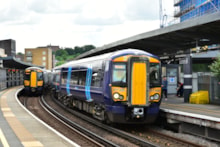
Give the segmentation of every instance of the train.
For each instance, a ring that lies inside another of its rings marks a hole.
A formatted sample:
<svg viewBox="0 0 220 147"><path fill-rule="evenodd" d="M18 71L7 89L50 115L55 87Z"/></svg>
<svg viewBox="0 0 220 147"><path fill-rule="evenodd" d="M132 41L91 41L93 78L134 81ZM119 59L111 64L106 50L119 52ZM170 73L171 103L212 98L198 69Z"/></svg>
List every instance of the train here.
<svg viewBox="0 0 220 147"><path fill-rule="evenodd" d="M134 49L124 49L78 60L74 60L54 68L52 72L53 77L52 82L52 90L53 96L67 106L81 110L91 114L95 118L107 123L136 124L146 124L155 122L159 113L159 109L161 101L161 63L158 57L142 50Z"/></svg>
<svg viewBox="0 0 220 147"><path fill-rule="evenodd" d="M29 67L24 70L24 78L23 82L24 86L24 92L29 95L42 95L44 90L46 90L43 88L47 88L49 85L49 78L50 72L44 69L37 67Z"/></svg>

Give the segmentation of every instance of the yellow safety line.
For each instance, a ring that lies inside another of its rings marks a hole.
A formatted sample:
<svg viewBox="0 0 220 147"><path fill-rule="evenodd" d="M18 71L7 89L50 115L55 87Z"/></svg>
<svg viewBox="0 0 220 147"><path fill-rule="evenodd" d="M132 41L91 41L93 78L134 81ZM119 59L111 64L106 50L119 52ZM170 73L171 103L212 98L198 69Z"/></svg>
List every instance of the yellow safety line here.
<svg viewBox="0 0 220 147"><path fill-rule="evenodd" d="M16 117L9 107L7 101L7 94L11 92L14 89L10 89L0 97L0 103L1 109L3 113L3 115L12 129L23 145L25 147L35 146L36 147L42 147L43 145L42 146L41 142L35 140L35 139L32 135L23 125Z"/></svg>
<svg viewBox="0 0 220 147"><path fill-rule="evenodd" d="M3 146L5 147L9 147L9 145L1 129L0 130L0 139L2 143Z"/></svg>

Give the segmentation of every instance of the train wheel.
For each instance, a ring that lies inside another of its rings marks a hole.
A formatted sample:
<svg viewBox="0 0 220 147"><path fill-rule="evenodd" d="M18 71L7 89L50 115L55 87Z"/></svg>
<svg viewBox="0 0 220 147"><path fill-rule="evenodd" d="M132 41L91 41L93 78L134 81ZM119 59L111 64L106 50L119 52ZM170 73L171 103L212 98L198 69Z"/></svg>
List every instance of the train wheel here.
<svg viewBox="0 0 220 147"><path fill-rule="evenodd" d="M108 125L111 124L111 121L110 121L108 116L106 112L104 114L104 119L103 123L108 124Z"/></svg>

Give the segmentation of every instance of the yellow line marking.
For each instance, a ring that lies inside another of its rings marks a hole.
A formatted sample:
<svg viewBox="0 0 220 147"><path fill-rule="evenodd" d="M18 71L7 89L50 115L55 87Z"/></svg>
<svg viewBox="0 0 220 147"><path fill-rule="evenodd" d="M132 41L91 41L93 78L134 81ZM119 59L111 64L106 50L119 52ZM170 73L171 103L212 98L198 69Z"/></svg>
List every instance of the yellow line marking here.
<svg viewBox="0 0 220 147"><path fill-rule="evenodd" d="M43 147L43 145L38 141L25 141L27 142L23 142L21 143L25 146L23 147Z"/></svg>
<svg viewBox="0 0 220 147"><path fill-rule="evenodd" d="M10 111L12 110L8 107L5 107L1 109L4 113L6 111Z"/></svg>
<svg viewBox="0 0 220 147"><path fill-rule="evenodd" d="M15 117L14 113L10 112L4 112L4 117Z"/></svg>
<svg viewBox="0 0 220 147"><path fill-rule="evenodd" d="M0 139L4 147L9 147L9 145L1 129L0 130Z"/></svg>
<svg viewBox="0 0 220 147"><path fill-rule="evenodd" d="M3 115L14 132L19 139L25 147L43 147L42 143L38 141L37 142L33 135L29 132L21 122L17 119L15 115L12 111L8 105L7 101L8 97L7 97L13 89L11 89L7 91L1 96L0 97L0 105ZM9 145L5 143L8 143L7 142L5 138L5 141L3 137L4 137L3 133L0 132L0 141L3 141L1 142L6 144L3 144L4 146L9 147Z"/></svg>

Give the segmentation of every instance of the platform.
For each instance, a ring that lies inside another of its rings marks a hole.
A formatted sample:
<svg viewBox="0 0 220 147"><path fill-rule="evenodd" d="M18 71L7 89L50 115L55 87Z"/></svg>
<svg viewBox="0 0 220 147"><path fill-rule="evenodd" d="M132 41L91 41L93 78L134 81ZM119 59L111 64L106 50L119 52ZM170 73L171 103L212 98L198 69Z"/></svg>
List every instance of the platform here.
<svg viewBox="0 0 220 147"><path fill-rule="evenodd" d="M17 87L10 88L0 92L0 105L1 109L0 118L0 141L1 139L0 145L5 147L10 146L14 146L18 147L21 146L28 147L32 146L36 147L47 146L79 146L66 138L56 131L45 124L37 118L28 112L18 101L16 97L18 91L22 89L23 87L24 86L19 86Z"/></svg>
<svg viewBox="0 0 220 147"><path fill-rule="evenodd" d="M178 131L182 132L186 132L195 134L203 136L214 139L215 140L220 140L220 134L219 136L220 130L220 105L206 104L194 104L186 103L184 102L184 98L173 96L168 96L167 100L166 98L162 99L162 102L160 108L161 112L160 114L161 116L166 118L168 123L173 124L178 124L180 130Z"/></svg>
<svg viewBox="0 0 220 147"><path fill-rule="evenodd" d="M196 114L199 115L203 115L203 117L201 118L205 119L206 117L210 117L206 119L212 119L220 122L220 105L206 104L195 104L185 103L183 97L177 97L173 95L171 95L166 99L162 99L161 108L164 109L174 110L178 111L182 111L188 113Z"/></svg>

